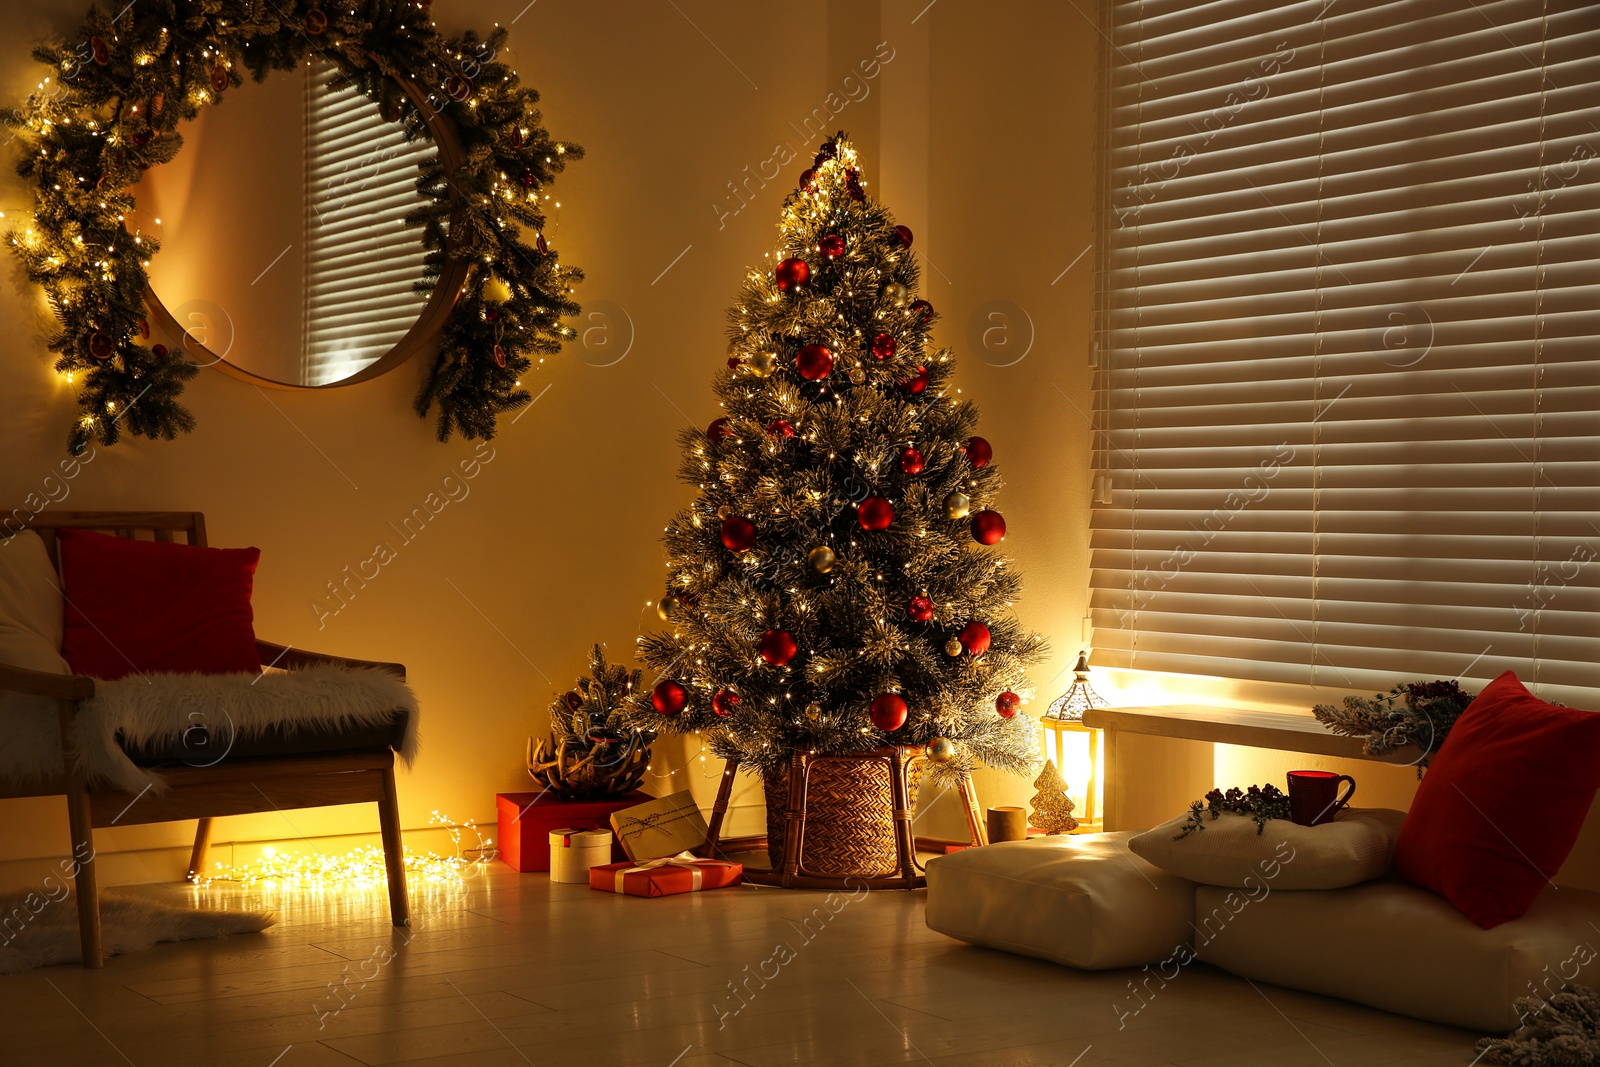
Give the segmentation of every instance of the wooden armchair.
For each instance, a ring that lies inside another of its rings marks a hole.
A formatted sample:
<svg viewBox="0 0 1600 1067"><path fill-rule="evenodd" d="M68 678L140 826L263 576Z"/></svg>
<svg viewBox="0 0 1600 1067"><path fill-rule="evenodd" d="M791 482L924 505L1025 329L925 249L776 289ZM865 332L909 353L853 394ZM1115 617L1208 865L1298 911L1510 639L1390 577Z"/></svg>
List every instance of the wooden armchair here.
<svg viewBox="0 0 1600 1067"><path fill-rule="evenodd" d="M98 969L103 963L93 830L104 827L193 819L199 820L189 867L189 879L196 880L204 868L214 817L328 805L376 802L387 869L391 916L394 926L409 926L409 911L396 792L393 749L385 745L299 755L276 755L266 758L225 758L210 766L161 767L170 790L158 795L147 790L137 795L85 785L71 770L78 759L72 726L80 702L95 696L94 678L54 674L0 665L0 690L42 696L57 701L64 761L60 773L11 790L0 787L0 798L63 795L67 798L84 966ZM53 562L60 568L56 532L63 528L84 529L170 543L180 533L188 544L205 546L204 516L197 512L43 512L27 524L43 539ZM266 667L297 669L320 664L374 667L405 677L404 665L347 659L257 640L261 663Z"/></svg>

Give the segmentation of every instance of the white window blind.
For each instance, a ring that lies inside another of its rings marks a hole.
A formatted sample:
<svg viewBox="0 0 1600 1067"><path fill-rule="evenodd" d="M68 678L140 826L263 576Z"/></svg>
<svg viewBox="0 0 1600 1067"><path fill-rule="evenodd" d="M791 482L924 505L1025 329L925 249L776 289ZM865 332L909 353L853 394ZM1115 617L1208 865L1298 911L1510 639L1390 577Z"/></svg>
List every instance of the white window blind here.
<svg viewBox="0 0 1600 1067"><path fill-rule="evenodd" d="M309 64L306 87L306 270L302 382L313 385L341 380L372 364L406 335L428 298L411 290L423 276L424 249L420 229L403 224L405 213L426 202L415 187L419 162L435 148L426 136L408 143L399 124L382 124L376 103L356 88L329 89L338 68L320 57Z"/></svg>
<svg viewBox="0 0 1600 1067"><path fill-rule="evenodd" d="M1099 275L1100 406L1095 464L1103 476L1093 519L1092 603L1097 665L1369 693L1414 678L1459 677L1480 682L1510 667L1548 698L1600 707L1600 158L1600 9L1591 4L1488 0L1473 3L1231 0L1123 0L1110 4L1103 251Z"/></svg>

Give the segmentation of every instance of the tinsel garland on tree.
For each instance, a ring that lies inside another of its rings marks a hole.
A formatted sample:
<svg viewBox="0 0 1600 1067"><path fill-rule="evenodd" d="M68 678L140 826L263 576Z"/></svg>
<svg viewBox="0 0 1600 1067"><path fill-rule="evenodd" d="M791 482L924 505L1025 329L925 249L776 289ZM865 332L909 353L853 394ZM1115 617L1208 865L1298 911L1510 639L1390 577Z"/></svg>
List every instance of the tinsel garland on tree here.
<svg viewBox="0 0 1600 1067"><path fill-rule="evenodd" d="M33 221L7 235L31 279L43 287L62 328L49 342L58 370L78 382L81 413L69 436L71 451L118 441L123 428L153 440L191 431L196 420L178 398L197 368L179 351L151 343L143 303L149 261L160 249L155 238L123 227L136 206L128 190L147 168L173 160L183 143L177 126L243 83L242 69L259 81L273 70L293 70L315 52L340 68L339 84L359 87L412 138L428 135L423 108L441 113L460 140L465 162L452 173L434 156L421 169L416 186L435 201L406 219L422 228L428 261L417 290L430 293L448 259L468 259L475 268L443 332L440 353L414 404L421 417L437 405L437 436L493 437L497 417L530 401L520 378L575 332L561 321L580 310L570 297L582 272L562 265L542 234L544 189L582 149L550 139L533 105L539 97L500 59L507 31L445 39L433 26L424 0L139 0L109 14L94 6L78 38L37 48L33 55L53 71L22 107L2 113L24 144L18 170L37 190ZM393 79L404 79L414 98Z"/></svg>
<svg viewBox="0 0 1600 1067"><path fill-rule="evenodd" d="M841 133L825 144L783 207L780 248L765 269L750 271L731 316L731 358L714 385L725 414L705 430L684 430L681 474L700 494L666 529L669 575L660 608L671 628L641 637L641 654L661 678L636 721L679 732L703 731L713 752L771 778L795 751L842 752L887 744L932 745L933 778L947 783L981 763L1019 774L1034 764L1038 727L1017 707L1031 689L1025 670L1045 645L1007 613L1019 592L1019 576L993 547L1004 535L1004 520L992 508L1003 483L988 443L976 435L978 409L955 394L951 353L931 346L933 307L913 295L918 279L911 234L865 193L854 149Z"/></svg>

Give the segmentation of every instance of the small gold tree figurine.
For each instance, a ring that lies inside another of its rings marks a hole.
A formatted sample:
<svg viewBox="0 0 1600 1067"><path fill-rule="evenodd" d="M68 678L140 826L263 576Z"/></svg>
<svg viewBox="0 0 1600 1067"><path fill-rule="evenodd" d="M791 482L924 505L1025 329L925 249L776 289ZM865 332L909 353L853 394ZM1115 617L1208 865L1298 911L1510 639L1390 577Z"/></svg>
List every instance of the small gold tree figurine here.
<svg viewBox="0 0 1600 1067"><path fill-rule="evenodd" d="M1031 799L1032 808L1031 825L1052 835L1067 833L1079 827L1079 822L1072 815L1074 804L1068 796L1065 785L1052 760L1047 760L1042 771L1033 784L1038 791Z"/></svg>

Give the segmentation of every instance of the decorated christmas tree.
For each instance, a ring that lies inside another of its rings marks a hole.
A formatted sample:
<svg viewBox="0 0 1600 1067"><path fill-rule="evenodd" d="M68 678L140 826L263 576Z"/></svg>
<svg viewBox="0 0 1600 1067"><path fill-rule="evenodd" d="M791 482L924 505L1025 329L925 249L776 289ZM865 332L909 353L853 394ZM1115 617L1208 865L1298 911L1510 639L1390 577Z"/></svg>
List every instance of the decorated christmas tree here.
<svg viewBox="0 0 1600 1067"><path fill-rule="evenodd" d="M577 687L555 698L550 707L550 742L529 740L528 770L549 791L567 799L589 799L626 794L638 788L649 763L653 732L629 724L629 709L638 703L641 691L641 671L606 662L603 645L595 644L591 652L590 676L579 680Z"/></svg>
<svg viewBox="0 0 1600 1067"><path fill-rule="evenodd" d="M725 413L705 428L684 431L681 474L699 494L666 528L669 573L659 609L669 628L641 637L641 655L660 675L637 719L676 732L701 731L715 754L775 779L794 751L833 753L886 745L928 745L934 776L948 784L980 763L1019 774L1034 762L1036 726L1017 709L1031 689L1025 672L1044 644L1007 614L1020 590L1018 575L996 548L1007 530L995 503L1002 483L988 442L974 434L979 412L952 387L953 359L931 344L934 307L914 295L918 279L911 234L866 194L854 149L841 133L827 141L784 204L779 248L766 268L751 271L731 315L729 358L714 387Z"/></svg>

